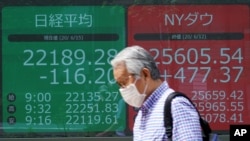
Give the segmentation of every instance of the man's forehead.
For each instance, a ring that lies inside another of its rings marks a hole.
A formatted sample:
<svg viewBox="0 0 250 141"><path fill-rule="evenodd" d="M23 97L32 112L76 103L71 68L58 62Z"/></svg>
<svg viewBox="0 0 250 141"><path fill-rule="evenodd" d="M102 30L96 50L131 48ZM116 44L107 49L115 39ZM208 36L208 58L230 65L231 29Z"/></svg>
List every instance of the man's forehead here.
<svg viewBox="0 0 250 141"><path fill-rule="evenodd" d="M118 63L114 69L114 76L117 81L119 78L129 75L128 74L128 73L125 63L119 63L119 65Z"/></svg>

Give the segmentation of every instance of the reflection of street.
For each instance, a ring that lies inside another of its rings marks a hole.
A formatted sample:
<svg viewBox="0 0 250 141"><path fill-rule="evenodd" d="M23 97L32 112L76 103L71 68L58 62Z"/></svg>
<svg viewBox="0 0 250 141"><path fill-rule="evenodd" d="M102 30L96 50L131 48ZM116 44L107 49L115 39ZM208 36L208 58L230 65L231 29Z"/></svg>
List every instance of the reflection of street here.
<svg viewBox="0 0 250 141"><path fill-rule="evenodd" d="M115 117L115 119L109 127L107 128L102 132L96 134L97 137L108 136L126 136L125 132L124 132L126 120L124 117L125 117L126 107L125 103L122 98L121 98L119 93L118 92L119 96L118 94L117 96L113 94L111 99L113 99L114 100L112 106L112 110L111 115ZM110 93L110 89L106 86L105 85L101 86L100 90L102 98L103 99L107 98L107 93ZM106 103L108 102L104 100L103 100L100 101ZM107 110L105 110L106 114L109 114ZM110 103L109 101L108 103Z"/></svg>

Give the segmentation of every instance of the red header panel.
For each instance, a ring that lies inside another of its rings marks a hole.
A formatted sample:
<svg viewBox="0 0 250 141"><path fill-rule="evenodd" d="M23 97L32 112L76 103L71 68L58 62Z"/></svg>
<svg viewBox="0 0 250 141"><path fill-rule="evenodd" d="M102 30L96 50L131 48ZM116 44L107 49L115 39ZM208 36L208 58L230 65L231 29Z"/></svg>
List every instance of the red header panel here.
<svg viewBox="0 0 250 141"><path fill-rule="evenodd" d="M249 64L250 60L249 19L249 10L248 6L238 5L191 5L183 5L179 6L131 6L128 10L128 45L140 45L151 52L160 68L163 80L167 80L173 89L186 93L194 102L204 118L209 121L214 130L229 130L229 124L250 124L250 82L249 84L250 76L249 74L250 70ZM134 114L130 108L130 127L132 131Z"/></svg>

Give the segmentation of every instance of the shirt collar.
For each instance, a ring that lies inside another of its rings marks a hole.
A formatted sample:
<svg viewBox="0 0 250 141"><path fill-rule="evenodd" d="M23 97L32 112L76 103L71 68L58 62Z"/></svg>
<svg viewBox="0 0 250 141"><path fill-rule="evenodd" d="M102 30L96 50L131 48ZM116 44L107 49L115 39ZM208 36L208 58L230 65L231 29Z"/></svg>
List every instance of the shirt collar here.
<svg viewBox="0 0 250 141"><path fill-rule="evenodd" d="M162 95L169 87L168 83L165 81L153 92L143 104L141 108L145 110L150 110L150 109L158 100Z"/></svg>

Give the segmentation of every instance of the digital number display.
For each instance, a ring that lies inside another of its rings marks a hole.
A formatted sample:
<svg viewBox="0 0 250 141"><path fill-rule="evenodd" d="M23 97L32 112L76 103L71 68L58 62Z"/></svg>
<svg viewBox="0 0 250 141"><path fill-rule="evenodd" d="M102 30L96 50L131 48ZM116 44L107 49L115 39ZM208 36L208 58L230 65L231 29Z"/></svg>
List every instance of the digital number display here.
<svg viewBox="0 0 250 141"><path fill-rule="evenodd" d="M249 29L249 9L247 6L213 5L207 5L187 6L184 5L180 6L131 6L128 10L128 44L132 45L136 44L145 47L153 56L156 61L161 73L162 80L167 80L171 87L177 91L185 92L193 101L203 117L210 123L213 130L229 130L229 124L249 124L250 113L249 104L250 96L248 95L250 85L249 81L250 77L249 72L250 53L249 46L249 34L247 30ZM131 107L129 114L129 123L131 131L135 114L132 113L133 109Z"/></svg>
<svg viewBox="0 0 250 141"><path fill-rule="evenodd" d="M126 127L126 114L123 110L125 105L119 93L113 77L110 61L125 45L125 23L124 21L125 13L123 8L119 6L114 7L108 6L103 7L99 6L80 6L34 7L31 6L27 7L5 7L2 11L2 70L2 116L3 128L5 132L66 132L103 131L114 124L124 128Z"/></svg>

